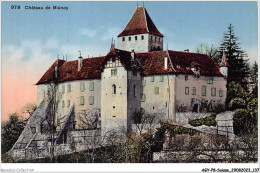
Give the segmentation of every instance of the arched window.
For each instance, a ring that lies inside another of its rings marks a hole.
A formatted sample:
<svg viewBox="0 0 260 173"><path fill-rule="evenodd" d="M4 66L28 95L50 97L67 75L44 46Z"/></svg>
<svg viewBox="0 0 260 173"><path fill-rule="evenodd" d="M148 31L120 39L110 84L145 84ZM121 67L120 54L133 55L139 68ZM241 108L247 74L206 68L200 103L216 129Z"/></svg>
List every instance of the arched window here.
<svg viewBox="0 0 260 173"><path fill-rule="evenodd" d="M112 86L112 93L115 94L116 94L116 85L114 83Z"/></svg>

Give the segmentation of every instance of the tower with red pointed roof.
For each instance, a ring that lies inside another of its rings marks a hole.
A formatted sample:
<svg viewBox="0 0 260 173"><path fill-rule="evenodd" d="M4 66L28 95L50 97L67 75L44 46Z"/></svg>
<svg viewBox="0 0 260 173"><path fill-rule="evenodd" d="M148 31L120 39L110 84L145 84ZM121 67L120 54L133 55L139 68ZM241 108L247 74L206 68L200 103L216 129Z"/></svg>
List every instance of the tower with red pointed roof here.
<svg viewBox="0 0 260 173"><path fill-rule="evenodd" d="M140 53L153 51L158 50L163 50L163 38L164 36L160 32L155 25L144 7L137 7L133 15L128 23L124 29L118 36L118 49L129 51L135 50L133 51L137 52L141 52Z"/></svg>
<svg viewBox="0 0 260 173"><path fill-rule="evenodd" d="M219 68L221 73L223 74L225 78L228 76L228 65L225 53L225 51L223 51L222 62L221 60L220 68Z"/></svg>

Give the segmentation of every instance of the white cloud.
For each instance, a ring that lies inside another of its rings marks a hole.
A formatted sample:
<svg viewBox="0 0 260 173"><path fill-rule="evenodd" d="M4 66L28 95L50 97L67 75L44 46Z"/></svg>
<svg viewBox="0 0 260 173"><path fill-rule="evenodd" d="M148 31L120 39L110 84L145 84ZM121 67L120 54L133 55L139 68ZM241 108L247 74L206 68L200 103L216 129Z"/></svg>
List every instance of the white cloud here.
<svg viewBox="0 0 260 173"><path fill-rule="evenodd" d="M116 40L117 36L121 31L122 30L118 27L110 27L112 28L107 28L104 32L101 37L102 40L111 40L113 36L114 40L115 38Z"/></svg>
<svg viewBox="0 0 260 173"><path fill-rule="evenodd" d="M95 37L97 32L96 30L93 30L85 28L80 30L80 34L88 37Z"/></svg>

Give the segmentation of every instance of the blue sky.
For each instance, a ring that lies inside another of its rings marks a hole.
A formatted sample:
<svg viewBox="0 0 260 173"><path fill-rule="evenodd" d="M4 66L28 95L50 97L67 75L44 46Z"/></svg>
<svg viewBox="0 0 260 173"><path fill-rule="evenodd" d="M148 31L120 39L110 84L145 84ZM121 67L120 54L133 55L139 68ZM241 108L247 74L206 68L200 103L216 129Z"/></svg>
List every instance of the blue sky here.
<svg viewBox="0 0 260 173"><path fill-rule="evenodd" d="M130 2L16 2L2 2L2 46L10 45L21 46L23 40L33 41L38 40L42 46L49 43L55 44L52 48L51 45L43 50L52 54L55 58L59 53L61 57L67 53L72 60L78 52L73 52L75 48L70 50L64 50L66 46L69 48L76 46L82 51L83 56L92 56L105 55L109 49L112 36L115 38L125 27L133 13L136 7L136 1ZM250 2L245 2L145 2L145 6L149 14L156 25L165 36L164 43L169 43L169 49L178 50L183 50L188 48L192 51L201 43L212 44L217 47L220 43L223 35L230 23L235 26L235 32L241 43L241 47L247 51L252 56L256 56L257 48L257 7L256 2ZM68 6L70 10L24 10L25 5L46 7L48 5ZM21 5L21 10L11 10L9 6L15 4ZM255 57L248 57L254 59L258 59ZM142 5L141 1L138 5Z"/></svg>
<svg viewBox="0 0 260 173"><path fill-rule="evenodd" d="M105 55L109 52L112 37L116 38L118 34L122 31L127 24L135 10L137 5L136 1L128 2L56 2L49 1L45 2L15 2L11 2L1 2L1 32L2 45L1 60L2 68L1 72L2 76L2 81L1 85L2 93L2 120L6 120L8 114L20 110L27 102L36 103L37 97L37 88L35 84L56 59L58 54L60 58L67 54L69 60L75 60L79 55L79 49L83 57ZM243 49L247 51L251 62L257 59L258 47L257 42L258 36L257 2L244 2L145 2L145 6L150 16L158 28L164 35L164 49L167 42L170 50L177 50L182 51L186 49L193 51L202 43L219 47L224 33L227 29L230 23L235 26L235 32ZM60 6L67 6L69 10L24 10L25 6L35 6L42 7L55 5ZM20 5L20 10L11 9L11 5ZM141 1L138 5L142 5Z"/></svg>

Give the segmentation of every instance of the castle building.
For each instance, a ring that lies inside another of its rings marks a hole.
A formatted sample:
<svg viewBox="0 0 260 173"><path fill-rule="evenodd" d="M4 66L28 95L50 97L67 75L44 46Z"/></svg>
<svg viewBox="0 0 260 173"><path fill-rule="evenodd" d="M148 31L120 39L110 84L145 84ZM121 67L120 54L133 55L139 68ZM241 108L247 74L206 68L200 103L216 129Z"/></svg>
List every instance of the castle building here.
<svg viewBox="0 0 260 173"><path fill-rule="evenodd" d="M58 143L66 143L70 140L67 139L68 133L72 136L79 133L87 129L90 131L97 128L100 136L104 136L110 132L115 131L124 134L131 131L132 115L136 112L141 110L148 113L157 115L157 121L167 121L176 122L175 113L181 111L191 111L198 112L202 102L209 104L225 104L227 91L226 86L227 67L228 65L224 53L221 65L216 64L208 55L203 54L170 50L164 50L163 45L163 36L155 25L144 7L137 7L131 19L124 29L118 36L117 41L118 45L116 49L112 42L109 53L105 56L89 58L84 58L81 56L76 60L72 61L68 61L57 59L47 71L43 75L37 83L37 97L38 107L34 114L27 123L27 132L23 132L17 142L26 143L27 148L36 139L44 138L44 127L47 126L46 119L49 113L45 111L48 107L51 82L56 81L58 88L58 103L55 121L57 133L56 139ZM88 123L96 123L94 128ZM92 117L97 117L97 120L93 121Z"/></svg>

